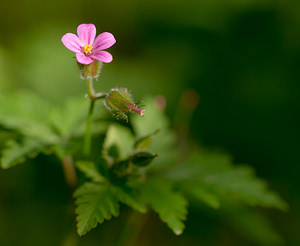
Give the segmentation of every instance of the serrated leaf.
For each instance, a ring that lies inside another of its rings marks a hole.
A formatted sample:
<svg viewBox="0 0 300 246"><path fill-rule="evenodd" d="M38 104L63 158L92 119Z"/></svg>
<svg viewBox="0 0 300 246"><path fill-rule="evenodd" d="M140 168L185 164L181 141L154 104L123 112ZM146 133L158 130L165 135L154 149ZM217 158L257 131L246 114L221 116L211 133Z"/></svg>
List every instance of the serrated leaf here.
<svg viewBox="0 0 300 246"><path fill-rule="evenodd" d="M88 161L79 161L77 162L76 163L76 167L86 175L86 177L90 178L92 181L97 182L103 182L107 180L101 175L94 162Z"/></svg>
<svg viewBox="0 0 300 246"><path fill-rule="evenodd" d="M273 207L285 210L287 207L286 203L275 193L268 190L265 182L260 179L255 177L253 169L246 166L238 166L232 165L232 161L227 155L214 153L198 152L180 166L172 170L168 173L168 177L178 182L187 192L189 189L193 190L193 194L200 199L206 202L208 201L201 194L204 190L208 192L213 193L218 196L229 196L233 199L237 198L251 205L258 205L266 207ZM198 186L199 191L196 190Z"/></svg>
<svg viewBox="0 0 300 246"><path fill-rule="evenodd" d="M23 162L29 157L33 158L35 156L39 153L45 151L49 146L43 144L39 142L32 140L26 139L23 143L19 143L13 140L8 141L7 144L6 148L2 151L2 155L1 164L2 168L6 169L21 163Z"/></svg>
<svg viewBox="0 0 300 246"><path fill-rule="evenodd" d="M268 190L266 184L263 180L259 179L254 176L253 171L250 167L244 167L240 166L233 169L234 170L229 170L223 173L216 174L205 178L204 181L205 183L213 186L220 192L226 194L224 195L230 194L238 196L242 200L246 202L251 205L258 205L266 207L275 207L280 209L285 210L287 207L286 203L275 193Z"/></svg>
<svg viewBox="0 0 300 246"><path fill-rule="evenodd" d="M104 151L107 155L107 153L111 153L112 147L115 151L116 148L119 156L119 160L125 159L129 156L133 149L134 143L134 138L132 134L129 129L120 125L114 124L113 124L109 126L105 139L103 146Z"/></svg>
<svg viewBox="0 0 300 246"><path fill-rule="evenodd" d="M151 205L153 209L157 212L161 220L165 222L168 226L176 235L180 235L182 233L185 226L183 222L186 218L187 212L187 201L181 193L173 190L171 184L164 180L150 180L143 184L140 188L142 199L147 203Z"/></svg>
<svg viewBox="0 0 300 246"><path fill-rule="evenodd" d="M45 102L32 93L23 91L16 94L8 97L0 96L0 124L9 129L15 130L19 132L23 135L36 140L49 143L53 143L58 141L57 136L52 130L49 122L48 113L52 108Z"/></svg>
<svg viewBox="0 0 300 246"><path fill-rule="evenodd" d="M188 193L195 197L196 197L205 203L209 206L215 209L217 209L220 207L220 203L218 195L213 191L210 190L206 187L198 185L187 185L187 183L185 188L183 184L183 189Z"/></svg>
<svg viewBox="0 0 300 246"><path fill-rule="evenodd" d="M75 211L77 215L77 231L80 236L84 235L93 228L97 226L98 223L103 223L104 220L109 220L113 216L118 216L119 212L119 207L118 200L117 196L112 187L107 184L86 183L78 189L77 189L73 196L76 198L75 204L77 206Z"/></svg>
<svg viewBox="0 0 300 246"><path fill-rule="evenodd" d="M135 191L129 187L123 186L125 187L114 186L114 189L117 195L118 199L119 200L123 203L142 213L146 212L146 206L144 205L139 197Z"/></svg>
<svg viewBox="0 0 300 246"><path fill-rule="evenodd" d="M65 104L60 107L54 108L50 114L50 116L51 122L61 136L63 136L67 138L71 137L72 135L76 135L76 133L81 126L81 125L85 125L87 114L89 107L89 101L85 99L87 98L79 97L81 98L72 99L68 100Z"/></svg>

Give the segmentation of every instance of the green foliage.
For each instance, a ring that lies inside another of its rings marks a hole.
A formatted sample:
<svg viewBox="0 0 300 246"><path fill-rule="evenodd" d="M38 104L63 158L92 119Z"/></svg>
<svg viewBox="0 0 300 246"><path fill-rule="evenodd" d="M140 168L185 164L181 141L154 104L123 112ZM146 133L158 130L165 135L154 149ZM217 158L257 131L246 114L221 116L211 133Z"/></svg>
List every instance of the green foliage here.
<svg viewBox="0 0 300 246"><path fill-rule="evenodd" d="M286 203L274 192L268 190L265 182L255 177L253 169L248 166L238 166L232 165L232 161L227 155L214 153L201 152L197 152L181 165L169 171L168 176L170 178L176 182L187 192L215 208L219 207L219 197L228 196L234 199L238 199L250 205L259 205L265 207L272 207L284 210L287 209Z"/></svg>
<svg viewBox="0 0 300 246"><path fill-rule="evenodd" d="M140 150L146 149L149 149L151 145L153 137L154 137L154 134L151 134L151 135L140 138L136 140L134 148Z"/></svg>
<svg viewBox="0 0 300 246"><path fill-rule="evenodd" d="M135 115L132 118L132 124L135 132L138 138L137 144L137 148L142 148L138 145L146 144L146 148L149 148L155 153L160 157L156 158L150 168L148 169L153 170L158 170L166 167L170 165L174 164L177 157L178 151L174 148L175 144L175 135L170 129L169 121L163 111L158 104L153 101L153 98L146 98L144 102L146 106L147 105L144 117L142 117Z"/></svg>
<svg viewBox="0 0 300 246"><path fill-rule="evenodd" d="M7 146L6 147L2 152L2 157L3 155L1 162L2 168L6 169L23 162L29 157L32 158L34 157L48 147L37 141L31 141L33 140L26 139L24 143L19 143L14 140L11 140L7 142Z"/></svg>
<svg viewBox="0 0 300 246"><path fill-rule="evenodd" d="M69 138L73 136L81 136L83 133L89 105L88 104L88 100L85 100L85 98L80 98L76 99L70 99L61 107L53 109L50 114L50 119L52 124L56 131L60 136L64 136L65 138Z"/></svg>
<svg viewBox="0 0 300 246"><path fill-rule="evenodd" d="M80 236L85 234L93 228L99 223L102 223L105 219L108 220L113 216L118 216L119 212L119 201L127 205L140 212L145 212L146 208L137 195L134 190L127 186L121 186L113 185L107 182L101 183L92 183L88 182L83 185L75 191L74 196L76 199L75 203L77 207L76 209L77 217L77 231Z"/></svg>
<svg viewBox="0 0 300 246"><path fill-rule="evenodd" d="M2 168L8 168L23 162L29 157L32 157L41 152L49 153L55 151L59 158L72 154L78 150L78 143L73 140L84 135L85 119L88 106L84 98L73 99L68 101L61 107L52 106L34 94L26 91L23 91L9 96L0 95L0 125L10 130L17 132L19 136L18 141L14 140L10 140L2 152L2 157L1 164ZM105 131L106 127L106 123L96 123L94 133Z"/></svg>
<svg viewBox="0 0 300 246"><path fill-rule="evenodd" d="M49 124L49 119L48 114L51 108L48 104L39 98L35 95L28 92L23 91L14 95L6 96L0 95L0 124L8 129L17 131L23 135L23 136L32 138L42 142L52 143L57 141L57 135L50 129Z"/></svg>
<svg viewBox="0 0 300 246"><path fill-rule="evenodd" d="M133 149L134 143L134 138L132 134L129 129L123 126L115 124L111 124L108 129L105 140L103 146L104 153L116 158L118 160L124 159L128 157L131 153Z"/></svg>
<svg viewBox="0 0 300 246"><path fill-rule="evenodd" d="M77 190L74 194L76 200L75 204L77 205L76 211L77 215L77 231L80 236L84 235L93 228L99 223L102 223L105 219L109 219L113 216L118 216L119 212L119 206L116 194L113 190L109 185L105 184L86 183Z"/></svg>
<svg viewBox="0 0 300 246"><path fill-rule="evenodd" d="M123 203L142 213L146 212L146 207L142 202L139 196L137 191L128 186L115 186L113 187L116 193L119 200Z"/></svg>
<svg viewBox="0 0 300 246"><path fill-rule="evenodd" d="M77 162L76 163L76 167L86 175L86 177L91 179L92 181L97 182L103 182L107 180L101 175L94 162L88 161L79 161Z"/></svg>
<svg viewBox="0 0 300 246"><path fill-rule="evenodd" d="M172 184L162 179L155 180L148 180L140 189L142 198L146 203L151 205L154 210L158 213L161 220L165 222L173 231L176 235L180 235L183 231L184 227L185 227L183 222L186 218L187 210L187 201L182 194L178 191L174 191L172 188Z"/></svg>
<svg viewBox="0 0 300 246"><path fill-rule="evenodd" d="M272 207L285 210L288 206L276 193L268 190L266 183L256 177L253 170L249 167L244 165L234 165L228 155L197 150L185 159L175 144L175 136L170 129L168 120L165 116L162 109L151 99L146 100L147 107L145 117L132 117L132 128L113 123L109 124L102 120L99 124L97 120L103 116L101 109L95 117L93 134L105 133L103 145L95 146L97 160L80 156L81 143L85 128L85 120L88 106L84 98L71 100L61 107L50 106L42 100L29 93L23 93L8 97L0 97L0 124L3 128L14 132L15 139L10 139L2 152L1 168L8 168L35 156L39 153L54 153L60 158L71 155L75 158L75 167L84 175L79 175L81 186L74 192L77 218L77 231L79 235L84 235L93 228L114 216L118 216L120 212L120 202L142 213L148 212L148 207L155 211L159 217L176 235L180 235L185 227L184 222L187 216L188 197L192 201L198 200L219 211L221 217L233 213L230 209L236 207L238 212L234 217L233 226L240 226L245 228L245 236L255 236L257 244L262 245L264 241L275 245L280 241L277 235L263 218L255 213L252 219L265 226L265 238L247 224L250 217L250 210L241 209L246 205L257 205L265 207ZM239 216L249 219L238 220ZM228 207L229 202L234 205Z"/></svg>
<svg viewBox="0 0 300 246"><path fill-rule="evenodd" d="M144 167L149 165L157 156L157 155L150 152L151 151L141 150L137 150L139 151L135 151L133 155L132 155L130 159L131 159L132 164L140 167Z"/></svg>
<svg viewBox="0 0 300 246"><path fill-rule="evenodd" d="M112 180L110 195L114 194L117 202L121 202L141 212L145 212L146 205L150 206L177 236L184 231L184 220L186 219L188 202L184 196L198 199L215 209L222 207L225 198L230 200L247 204L286 209L286 205L277 194L268 190L264 182L255 177L253 170L246 166L235 166L227 155L197 151L186 160L179 162L174 159L179 153L174 147L174 136L168 128L168 122L160 109L149 101L147 110L151 117L133 118L132 123L138 138L135 140L130 130L123 126L112 124L108 129L103 146L103 153L107 158L108 169L113 170L107 181ZM96 181L97 171L91 163L79 168L92 180ZM159 153L159 157L154 159L156 155L151 153L154 149ZM164 162L158 161L162 154ZM85 231L89 230L93 226L87 226ZM144 168L145 172L141 172L139 168ZM158 123L162 126L158 131ZM89 199L85 199L86 205ZM93 199L90 206L94 204Z"/></svg>
<svg viewBox="0 0 300 246"><path fill-rule="evenodd" d="M213 190L206 186L202 184L198 185L194 185L187 183L186 184L182 183L181 184L181 185L183 189L186 193L191 195L191 196L196 198L203 202L207 205L215 209L221 208L220 207L220 202L219 195L214 192Z"/></svg>

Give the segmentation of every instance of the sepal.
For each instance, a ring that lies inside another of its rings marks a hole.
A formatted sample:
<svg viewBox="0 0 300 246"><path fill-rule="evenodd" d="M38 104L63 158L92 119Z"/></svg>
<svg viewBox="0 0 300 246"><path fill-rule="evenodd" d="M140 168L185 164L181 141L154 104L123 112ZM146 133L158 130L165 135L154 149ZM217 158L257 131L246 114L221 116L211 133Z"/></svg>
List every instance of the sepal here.
<svg viewBox="0 0 300 246"><path fill-rule="evenodd" d="M93 78L97 79L99 77L101 70L102 66L102 62L95 59L91 64L84 64L78 63L78 66L80 71L80 75L82 79L88 79Z"/></svg>

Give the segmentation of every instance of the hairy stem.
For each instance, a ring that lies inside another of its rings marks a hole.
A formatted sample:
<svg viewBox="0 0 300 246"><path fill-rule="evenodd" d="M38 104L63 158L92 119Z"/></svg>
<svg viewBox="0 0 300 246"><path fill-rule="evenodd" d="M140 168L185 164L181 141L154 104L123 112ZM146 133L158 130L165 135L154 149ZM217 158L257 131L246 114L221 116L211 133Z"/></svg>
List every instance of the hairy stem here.
<svg viewBox="0 0 300 246"><path fill-rule="evenodd" d="M95 92L93 84L93 78L91 77L89 77L87 81L88 85L88 95L91 100L95 100Z"/></svg>
<svg viewBox="0 0 300 246"><path fill-rule="evenodd" d="M96 100L99 99L107 97L109 95L106 93L95 93L95 91L93 85L93 81L92 77L90 77L87 82L88 82L88 96L90 100L90 107L89 112L87 117L86 130L84 140L84 144L83 153L87 158L90 154L91 148L92 131L93 114L95 103Z"/></svg>
<svg viewBox="0 0 300 246"><path fill-rule="evenodd" d="M96 100L94 87L93 86L93 81L92 77L88 79L88 95L90 99L90 107L89 112L87 118L86 126L86 130L84 140L83 154L86 156L88 156L90 155L91 147L92 129L93 113L95 101Z"/></svg>
<svg viewBox="0 0 300 246"><path fill-rule="evenodd" d="M86 128L86 130L84 140L84 147L83 152L85 156L89 156L90 155L91 147L92 129L93 113L95 102L95 100L91 100L90 107L87 119Z"/></svg>

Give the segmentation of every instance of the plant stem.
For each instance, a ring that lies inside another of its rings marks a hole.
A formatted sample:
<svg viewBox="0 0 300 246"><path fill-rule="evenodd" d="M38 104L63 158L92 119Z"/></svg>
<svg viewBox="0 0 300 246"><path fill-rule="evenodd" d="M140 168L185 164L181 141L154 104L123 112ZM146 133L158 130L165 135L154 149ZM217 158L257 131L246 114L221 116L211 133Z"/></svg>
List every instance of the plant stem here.
<svg viewBox="0 0 300 246"><path fill-rule="evenodd" d="M108 94L106 93L95 93L95 91L93 85L93 78L91 77L87 79L88 87L88 96L90 100L90 107L89 112L87 117L86 130L84 139L84 143L83 152L84 156L88 157L90 155L91 147L91 143L92 133L91 133L93 118L93 113L95 102L98 99L104 98L108 96Z"/></svg>
<svg viewBox="0 0 300 246"><path fill-rule="evenodd" d="M75 169L74 164L72 157L73 156L66 156L62 158L63 168L66 180L67 183L72 190L75 189L75 188L77 184L77 178Z"/></svg>
<svg viewBox="0 0 300 246"><path fill-rule="evenodd" d="M89 156L90 155L91 145L91 139L92 135L91 133L93 117L93 112L95 100L91 100L91 102L89 112L87 119L86 129L84 141L84 148L83 152L85 156Z"/></svg>
<svg viewBox="0 0 300 246"><path fill-rule="evenodd" d="M91 147L91 139L92 135L91 133L93 117L93 113L96 96L95 98L95 91L93 85L93 80L91 76L88 80L88 95L90 99L90 107L89 112L87 117L86 130L84 140L83 154L87 157L90 155Z"/></svg>
<svg viewBox="0 0 300 246"><path fill-rule="evenodd" d="M95 91L93 85L93 79L94 78L90 77L87 82L88 82L88 95L91 100L94 100L95 95Z"/></svg>

